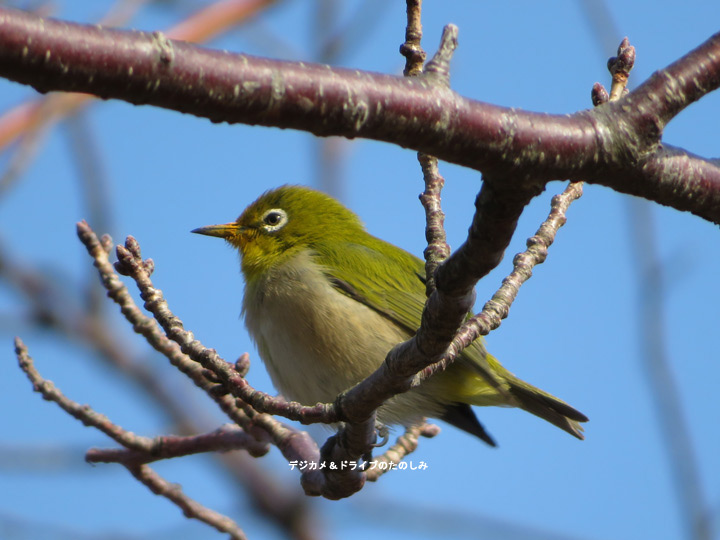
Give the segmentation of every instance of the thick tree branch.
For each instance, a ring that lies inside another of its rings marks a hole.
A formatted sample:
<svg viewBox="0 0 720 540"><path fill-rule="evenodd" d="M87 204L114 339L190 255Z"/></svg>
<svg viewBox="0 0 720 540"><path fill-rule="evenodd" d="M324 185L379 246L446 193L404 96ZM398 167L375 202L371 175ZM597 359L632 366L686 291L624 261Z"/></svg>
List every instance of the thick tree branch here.
<svg viewBox="0 0 720 540"><path fill-rule="evenodd" d="M512 110L460 97L448 89L442 90L423 77L402 78L304 63L276 61L203 49L186 43L169 40L159 33L128 32L54 21L12 9L0 8L0 76L32 86L43 92L54 90L85 92L138 104L150 104L200 116L219 122L255 124L305 130L320 136L362 137L395 143L519 184L563 178L601 184L621 192L637 195L720 223L720 165L678 150L659 146L663 126L682 109L720 85L720 34L716 35L617 102L567 116L541 114Z"/></svg>
<svg viewBox="0 0 720 540"><path fill-rule="evenodd" d="M201 8L184 20L166 30L166 35L172 39L197 43L205 41L242 24L265 8L269 6L277 0L219 0ZM0 121L0 148L7 146L15 139L27 132L32 132L43 126L50 124L55 120L70 114L92 100L93 96L85 94L59 94L30 102L26 102L4 113ZM98 22L102 27L123 26L134 7L128 7L128 2L121 1Z"/></svg>

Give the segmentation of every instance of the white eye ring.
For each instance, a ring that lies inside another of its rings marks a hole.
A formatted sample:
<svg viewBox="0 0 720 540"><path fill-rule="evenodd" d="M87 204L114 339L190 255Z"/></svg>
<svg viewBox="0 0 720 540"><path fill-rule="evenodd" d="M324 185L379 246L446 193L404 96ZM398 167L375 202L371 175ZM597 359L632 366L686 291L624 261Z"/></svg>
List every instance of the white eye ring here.
<svg viewBox="0 0 720 540"><path fill-rule="evenodd" d="M271 209L265 212L262 217L263 229L268 232L273 232L278 230L285 226L288 220L286 212L282 209L277 208L275 209Z"/></svg>

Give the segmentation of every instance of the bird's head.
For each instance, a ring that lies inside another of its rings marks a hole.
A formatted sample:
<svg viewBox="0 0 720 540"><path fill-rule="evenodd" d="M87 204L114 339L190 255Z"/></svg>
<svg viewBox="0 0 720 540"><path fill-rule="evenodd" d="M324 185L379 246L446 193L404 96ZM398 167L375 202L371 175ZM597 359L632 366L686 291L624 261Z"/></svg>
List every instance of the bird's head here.
<svg viewBox="0 0 720 540"><path fill-rule="evenodd" d="M246 208L236 221L220 225L212 225L193 229L193 233L223 238L240 251L243 271L246 279L250 280L273 268L301 250L319 248L324 243L350 241L358 235L367 234L362 224L356 215L337 201L325 194L306 187L286 185L266 192Z"/></svg>

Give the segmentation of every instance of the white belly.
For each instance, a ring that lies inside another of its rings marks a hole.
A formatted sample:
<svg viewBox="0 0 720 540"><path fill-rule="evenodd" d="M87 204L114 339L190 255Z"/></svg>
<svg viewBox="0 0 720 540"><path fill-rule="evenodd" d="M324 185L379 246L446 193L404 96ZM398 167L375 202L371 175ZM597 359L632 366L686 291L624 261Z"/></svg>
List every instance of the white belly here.
<svg viewBox="0 0 720 540"><path fill-rule="evenodd" d="M246 287L243 308L246 325L259 350L275 386L287 398L307 405L332 402L338 394L365 378L380 365L391 348L409 336L375 311L339 292L329 283L319 267L312 262L310 254L305 252L264 278L262 282ZM413 423L421 417L437 412L438 406L414 391L394 398L379 413L379 420L385 423Z"/></svg>

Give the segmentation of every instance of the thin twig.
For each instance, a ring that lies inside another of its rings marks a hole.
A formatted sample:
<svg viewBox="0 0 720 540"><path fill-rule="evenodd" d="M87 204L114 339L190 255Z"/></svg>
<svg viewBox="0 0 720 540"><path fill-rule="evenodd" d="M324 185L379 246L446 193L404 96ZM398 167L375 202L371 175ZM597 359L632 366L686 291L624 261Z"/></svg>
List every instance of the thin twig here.
<svg viewBox="0 0 720 540"><path fill-rule="evenodd" d="M612 76L612 84L609 97L609 101L615 101L619 99L628 92L627 85L630 72L634 66L635 58L635 48L629 44L629 40L626 36L618 47L617 57L613 57L608 60L608 68Z"/></svg>
<svg viewBox="0 0 720 540"><path fill-rule="evenodd" d="M420 196L420 200L425 210L426 216L426 225L425 234L428 245L424 252L426 263L425 267L426 275L426 293L428 297L436 289L435 274L439 265L446 260L450 253L450 248L448 244L444 224L444 214L441 207L441 191L444 185L444 179L439 172L437 158L419 152L418 157L424 175L425 189Z"/></svg>
<svg viewBox="0 0 720 540"><path fill-rule="evenodd" d="M422 168L425 185L425 190L420 196L420 200L425 210L426 216L426 228L425 232L428 245L424 252L426 263L426 295L429 296L435 289L435 273L439 264L447 258L450 252L444 228L444 214L440 206L441 192L444 185L444 179L439 172L437 159L432 156L419 152L417 158ZM407 22L405 35L406 41L400 46L400 52L406 59L404 73L406 77L422 76L426 54L421 45L422 33L421 13L422 9L422 0L406 0ZM441 81L440 86L449 87Z"/></svg>
<svg viewBox="0 0 720 540"><path fill-rule="evenodd" d="M269 452L269 445L258 441L244 430L236 425L228 424L208 433L190 436L160 436L152 438L140 437L145 442L143 451L132 449L124 449L90 448L86 454L86 461L93 463L120 463L126 465L136 465L201 453L214 452L225 452L233 450L245 450L254 457L261 457Z"/></svg>
<svg viewBox="0 0 720 540"><path fill-rule="evenodd" d="M456 357L465 348L477 338L490 332L500 326L502 320L507 317L510 307L517 296L519 289L532 275L532 270L535 266L544 262L547 256L547 250L553 242L558 231L566 221L565 214L570 204L582 196L582 182L574 182L569 184L562 194L554 196L551 202L551 210L548 217L537 230L536 234L527 240L528 250L515 256L513 270L503 281L502 285L485 305L482 311L464 323L442 359L423 374L429 376L439 370L444 370L448 362Z"/></svg>
<svg viewBox="0 0 720 540"><path fill-rule="evenodd" d="M155 317L165 331L168 337L180 346L181 351L194 361L217 376L219 381L228 385L228 391L238 398L253 406L256 410L282 416L305 423L328 422L336 421L333 416L326 416L329 406L305 407L296 402L289 402L281 398L275 397L255 389L238 373L233 364L222 359L215 350L206 348L189 332L185 331L182 322L169 309L161 291L155 288L150 280L149 259L143 261L139 256L139 246L134 238L128 237L126 247L118 246L119 262L115 265L122 273L126 273L135 280L145 302L145 306Z"/></svg>
<svg viewBox="0 0 720 540"><path fill-rule="evenodd" d="M422 0L406 0L407 21L405 37L405 41L400 48L400 52L406 59L406 64L403 72L406 77L416 76L422 73L426 55L421 46L422 34L421 11L422 13Z"/></svg>
<svg viewBox="0 0 720 540"><path fill-rule="evenodd" d="M448 322L457 318L459 323L465 314L457 311L468 298L444 299L430 288L433 293L428 300L420 329L414 338L394 348L388 354L385 362L369 377L359 385L338 397L335 403L342 416L351 421L324 445L322 453L324 459L330 461L356 461L360 456L369 457L376 434L374 429L376 410L384 400L411 387L417 371L431 357L445 348L445 341L451 340L453 329ZM446 91L449 87L449 63L457 44L457 27L448 24L444 29L439 48L428 66L427 84ZM406 44L400 49L407 58L406 71L411 74L421 67L422 50L419 45L421 35L419 2L408 2L408 26ZM365 480L365 475L352 471L347 471L342 475L327 476L324 495L333 498L347 496L353 490L360 490ZM436 167L432 167L432 157L426 160L419 156L421 163L427 164L429 182L433 191L428 201L431 220L437 221L439 216L435 208L440 185ZM433 243L428 278L434 274L434 267L437 263L437 250L441 250L439 240Z"/></svg>
<svg viewBox="0 0 720 540"><path fill-rule="evenodd" d="M443 355L473 305L475 297L474 286L481 273L466 272L477 269L467 264L478 253L484 253L487 247L501 248L487 242L488 236L481 237L479 241L461 251L461 260L451 267L452 278L458 278L459 287L454 279L448 280L445 285L450 285L450 289L438 287L428 297L422 316L421 326L413 338L394 347L388 354L384 363L365 380L338 397L336 404L342 419L350 422L346 430L365 431L370 421L369 417L386 399L415 387L423 380L423 373L434 360ZM444 30L439 50L429 64L433 65L431 76L425 79L425 83L443 91L448 91L449 81L449 63L457 43L457 28L449 24ZM488 369L483 374L490 385L502 392L501 385ZM474 219L471 235L479 230L480 226ZM524 201L516 210L524 208ZM446 262L439 270L448 267ZM488 265L486 271L493 267ZM495 215L490 211L491 218Z"/></svg>
<svg viewBox="0 0 720 540"><path fill-rule="evenodd" d="M35 367L25 345L20 338L15 338L15 351L20 367L33 385L33 389L41 394L45 400L54 402L69 414L87 426L96 428L123 446L126 450L115 449L107 450L91 449L87 455L88 461L106 462L143 463L191 454L212 451L224 451L234 449L246 449L254 456L264 455L269 449L267 445L251 437L244 431L237 427L225 426L208 434L185 437L168 436L153 438L139 436L115 424L106 416L97 412L87 405L81 405L65 396L52 382L43 378Z"/></svg>
<svg viewBox="0 0 720 540"><path fill-rule="evenodd" d="M221 408L233 421L247 429L251 429L251 421L247 413L236 405L235 400L228 396L214 391L217 384L207 378L202 368L181 351L179 346L170 340L162 333L154 320L144 315L136 305L131 295L114 270L108 258L108 251L113 242L107 234L101 241L85 221L76 224L78 236L92 258L110 298L120 306L122 313L137 333L141 334L152 347L166 357L170 363L190 378L195 384L213 398Z"/></svg>
<svg viewBox="0 0 720 540"><path fill-rule="evenodd" d="M338 420L331 405L319 404L314 407L306 407L296 402L290 402L254 389L240 374L233 364L220 357L214 349L208 349L195 339L193 334L185 330L181 320L171 312L161 290L155 288L150 278L154 265L151 259L143 260L140 254L140 246L133 237L129 235L124 246L117 246L118 262L114 265L117 271L132 278L136 283L145 302L144 307L151 312L164 331L167 337L178 345L183 354L192 359L191 363L182 365L183 369L187 368L191 374L199 372L205 376L200 366L212 372L229 393L252 406L257 411L280 415L304 423L332 423ZM135 331L145 331L145 323Z"/></svg>
<svg viewBox="0 0 720 540"><path fill-rule="evenodd" d="M152 470L148 465L125 465L129 472L139 481L146 486L154 493L168 499L181 509L186 517L193 518L208 524L221 532L228 533L233 540L248 540L241 528L231 519L200 504L183 493L180 485L169 483Z"/></svg>
<svg viewBox="0 0 720 540"><path fill-rule="evenodd" d="M21 369L33 385L33 390L40 393L44 399L55 403L72 416L80 421L86 426L93 427L104 433L120 444L128 448L142 452L148 450L147 439L136 435L123 429L110 421L108 417L95 411L87 405L81 405L66 397L51 381L45 380L35 368L33 360L29 355L27 348L20 338L15 337L15 352Z"/></svg>

